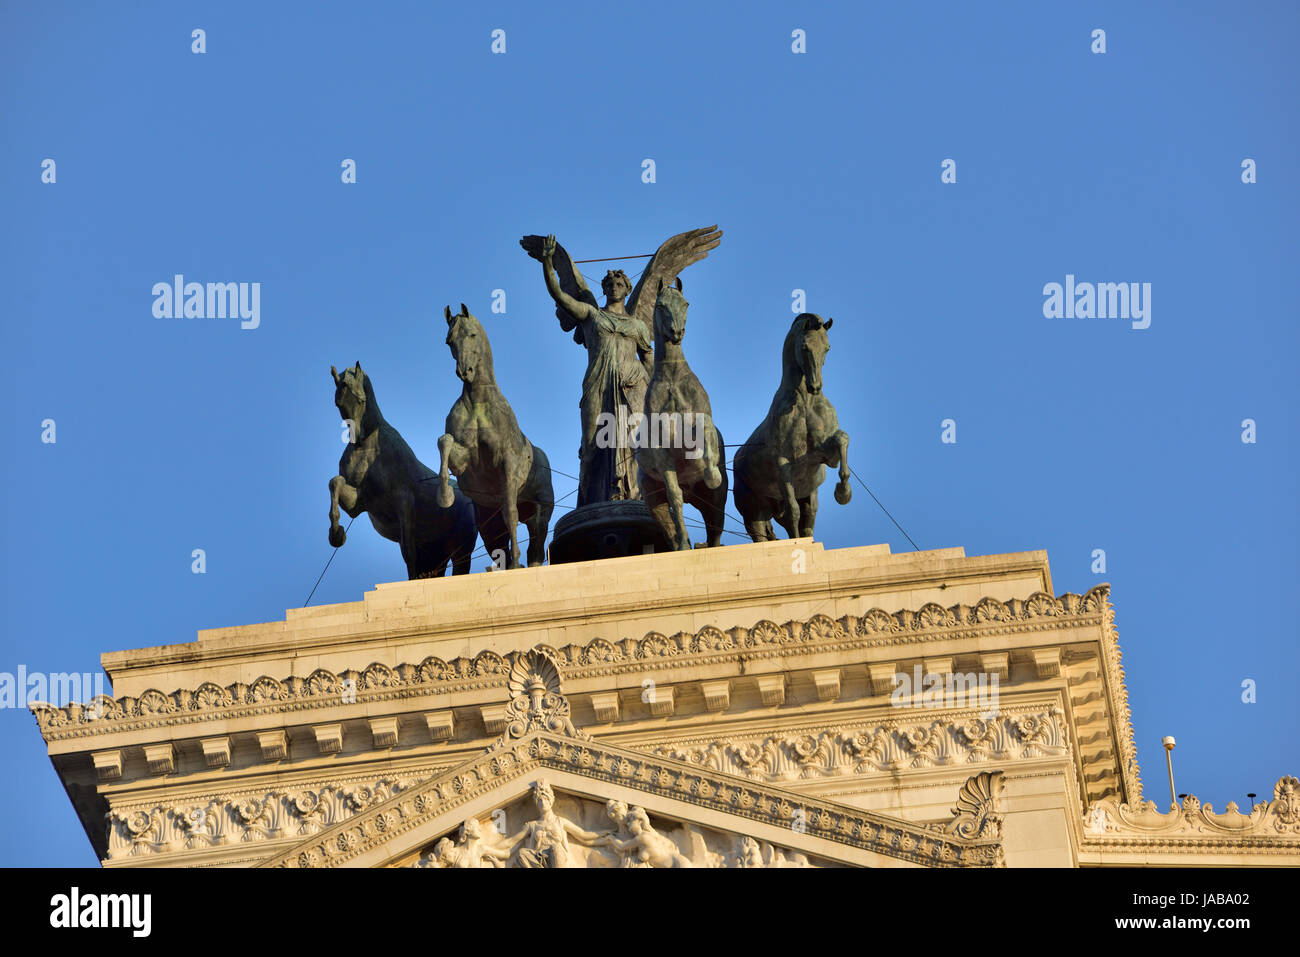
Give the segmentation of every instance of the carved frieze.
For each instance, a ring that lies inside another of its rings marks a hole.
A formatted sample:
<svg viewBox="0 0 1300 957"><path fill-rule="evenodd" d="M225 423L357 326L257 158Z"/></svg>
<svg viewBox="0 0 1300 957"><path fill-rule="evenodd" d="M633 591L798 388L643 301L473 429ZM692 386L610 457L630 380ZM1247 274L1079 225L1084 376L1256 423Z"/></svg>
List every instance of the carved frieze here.
<svg viewBox="0 0 1300 957"><path fill-rule="evenodd" d="M316 833L412 787L421 779L416 776L388 777L291 789L284 791L244 792L207 796L170 806L122 807L109 813L109 860L130 856L160 854L181 850L197 850L221 845L264 841Z"/></svg>
<svg viewBox="0 0 1300 957"><path fill-rule="evenodd" d="M1041 593L1003 603L987 597L973 607L928 605L917 611L885 612L879 608L834 620L824 615L782 625L769 621L723 631L708 625L693 634L682 632L670 637L655 632L615 642L597 637L583 646L540 647L568 679L739 659L783 658L825 650L914 645L960 637L1038 630L1105 621L1114 645L1107 657L1108 676L1122 678L1106 585L1099 585L1083 596L1068 593L1057 598ZM263 676L248 685L236 681L225 688L211 683L166 694L152 689L136 697L98 696L87 704L31 706L46 741L153 727L170 727L253 715L285 713L355 704L360 710L372 702L441 694L503 685L512 669L530 652L497 653L485 650L472 658L460 657L449 662L432 656L418 663L389 667L376 662L360 672L349 670L336 674L320 668L304 678L295 675L281 680ZM779 704L785 688L771 681L761 689L766 704ZM1132 745L1126 698L1118 715Z"/></svg>
<svg viewBox="0 0 1300 957"><path fill-rule="evenodd" d="M1014 711L985 719L956 715L929 719L903 718L861 727L842 726L718 741L675 742L655 747L652 752L695 766L765 781L786 781L989 761L1002 761L1069 754L1068 723L1062 709L1052 705L1040 711Z"/></svg>

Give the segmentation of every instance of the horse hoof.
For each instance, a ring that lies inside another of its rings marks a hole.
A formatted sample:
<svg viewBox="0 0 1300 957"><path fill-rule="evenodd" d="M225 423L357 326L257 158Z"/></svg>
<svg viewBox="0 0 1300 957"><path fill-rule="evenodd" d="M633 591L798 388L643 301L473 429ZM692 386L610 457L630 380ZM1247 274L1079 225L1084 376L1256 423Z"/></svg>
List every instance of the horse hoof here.
<svg viewBox="0 0 1300 957"><path fill-rule="evenodd" d="M847 505L851 500L851 488L847 482L841 482L836 485L834 493L835 500L841 505Z"/></svg>
<svg viewBox="0 0 1300 957"><path fill-rule="evenodd" d="M449 485L440 488L436 501L440 508L450 508L454 503L454 493Z"/></svg>
<svg viewBox="0 0 1300 957"><path fill-rule="evenodd" d="M721 473L717 466L711 466L705 478L705 486L711 490L718 488L721 485L722 479Z"/></svg>
<svg viewBox="0 0 1300 957"><path fill-rule="evenodd" d="M329 531L329 542L331 546L337 548L342 546L346 540L346 531L340 526L332 526Z"/></svg>

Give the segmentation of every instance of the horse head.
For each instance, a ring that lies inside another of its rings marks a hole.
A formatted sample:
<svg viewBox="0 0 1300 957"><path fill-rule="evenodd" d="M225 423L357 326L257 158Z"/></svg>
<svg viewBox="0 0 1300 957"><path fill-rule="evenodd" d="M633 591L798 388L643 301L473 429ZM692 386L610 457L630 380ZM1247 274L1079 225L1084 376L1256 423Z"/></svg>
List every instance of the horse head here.
<svg viewBox="0 0 1300 957"><path fill-rule="evenodd" d="M372 419L378 412L369 378L362 369L358 360L355 366L346 368L341 375L333 365L330 371L335 384L335 403L343 420L354 424L353 435L368 433L374 422L367 422L368 418Z"/></svg>
<svg viewBox="0 0 1300 957"><path fill-rule="evenodd" d="M657 342L663 341L680 344L684 336L685 331L687 311L689 304L682 294L679 287L669 286L665 288L661 280L654 310L654 337Z"/></svg>
<svg viewBox="0 0 1300 957"><path fill-rule="evenodd" d="M444 308L444 316L449 327L446 340L455 361L457 376L469 386L481 377L488 381L493 379L493 363L490 345L485 331L463 302L457 315L451 314L449 305Z"/></svg>
<svg viewBox="0 0 1300 957"><path fill-rule="evenodd" d="M830 347L827 333L834 320L830 318L823 320L818 314L804 313L796 317L786 338L783 350L783 363L787 377L792 373L799 377L809 393L818 394L822 387L822 366Z"/></svg>

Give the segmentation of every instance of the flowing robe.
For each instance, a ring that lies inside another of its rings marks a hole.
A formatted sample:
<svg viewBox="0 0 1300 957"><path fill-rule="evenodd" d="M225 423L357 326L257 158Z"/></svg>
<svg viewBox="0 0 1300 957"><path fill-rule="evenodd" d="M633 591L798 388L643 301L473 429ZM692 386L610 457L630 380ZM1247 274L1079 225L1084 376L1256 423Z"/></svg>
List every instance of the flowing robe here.
<svg viewBox="0 0 1300 957"><path fill-rule="evenodd" d="M581 323L581 335L588 352L588 364L580 405L582 424L581 466L578 505L612 500L641 498L632 438L635 422L631 417L642 413L645 394L653 366L651 334L644 324L632 316L595 308L593 315ZM597 442L598 435L607 436L612 433L617 440ZM603 415L614 428L601 428Z"/></svg>

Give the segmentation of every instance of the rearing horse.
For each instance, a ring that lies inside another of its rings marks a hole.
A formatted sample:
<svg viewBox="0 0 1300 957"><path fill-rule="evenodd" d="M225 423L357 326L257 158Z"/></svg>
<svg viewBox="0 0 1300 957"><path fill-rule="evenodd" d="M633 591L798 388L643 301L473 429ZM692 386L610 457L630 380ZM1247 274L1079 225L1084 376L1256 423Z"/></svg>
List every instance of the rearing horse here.
<svg viewBox="0 0 1300 957"><path fill-rule="evenodd" d="M519 568L518 524L521 520L529 527L528 565L543 564L547 534L554 503L549 463L545 453L526 439L510 406L495 381L491 348L485 330L462 302L460 313L453 316L447 306L443 313L449 327L446 340L456 364L456 375L464 382L460 398L453 405L446 419L446 433L437 440L441 458L439 502L450 501L452 493L447 472L456 474L459 487L473 502L480 535L498 568L504 556L504 568Z"/></svg>
<svg viewBox="0 0 1300 957"><path fill-rule="evenodd" d="M688 304L679 290L661 283L653 314L655 343L654 372L646 392L642 422L635 454L641 470L641 485L645 500L667 537L679 551L692 548L683 513L684 502L696 507L705 521L708 547L719 546L724 523L728 486L722 453L723 439L713 423L710 399L685 359L682 347Z"/></svg>
<svg viewBox="0 0 1300 957"><path fill-rule="evenodd" d="M418 460L401 435L381 415L370 380L358 363L341 374L332 366L330 371L335 384L335 403L343 420L349 424L350 441L341 458L338 474L330 480L329 543L337 549L346 541L346 531L339 525L340 505L353 519L366 511L377 533L399 544L410 579L443 577L449 559L456 575L469 573L476 532L471 502L459 492L442 504L436 500L435 473Z"/></svg>
<svg viewBox="0 0 1300 957"><path fill-rule="evenodd" d="M827 333L834 320L806 312L795 318L782 346L782 379L766 417L734 457L734 501L754 542L775 539L770 520L775 519L791 537L812 537L818 503L818 489L825 477L825 466L838 466L839 481L835 489L835 500L842 505L851 501L850 472L847 456L849 436L839 428L835 409L822 392L822 366L830 347Z"/></svg>

